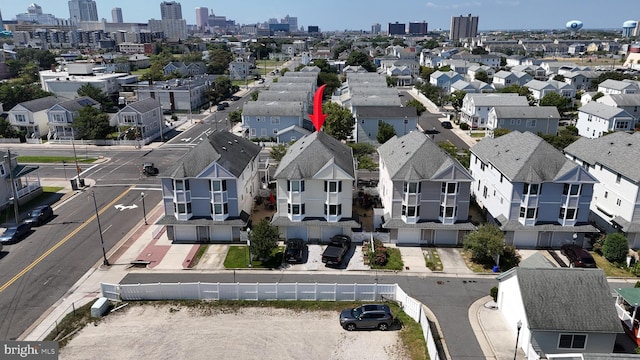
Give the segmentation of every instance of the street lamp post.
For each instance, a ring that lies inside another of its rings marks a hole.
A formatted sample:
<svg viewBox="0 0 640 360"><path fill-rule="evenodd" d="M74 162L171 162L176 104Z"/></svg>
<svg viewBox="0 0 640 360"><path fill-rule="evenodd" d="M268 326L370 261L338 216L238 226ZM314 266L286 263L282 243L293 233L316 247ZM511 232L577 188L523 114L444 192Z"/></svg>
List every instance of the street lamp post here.
<svg viewBox="0 0 640 360"><path fill-rule="evenodd" d="M94 205L96 218L98 226L100 241L102 249L103 257L103 265L107 266L111 266L107 258L105 249L100 220L99 217L99 213L96 200L95 194L92 190L91 195L93 198Z"/></svg>
<svg viewBox="0 0 640 360"><path fill-rule="evenodd" d="M145 197L145 193L143 192L141 192L141 196L142 206L144 222L145 225L148 225L147 220L146 214L145 201L144 202Z"/></svg>
<svg viewBox="0 0 640 360"><path fill-rule="evenodd" d="M518 344L519 340L519 336L522 326L522 321L520 320L518 320L517 325L517 333L515 350L514 355L514 360L516 360L517 356Z"/></svg>
<svg viewBox="0 0 640 360"><path fill-rule="evenodd" d="M404 118L404 134L402 135L406 135L407 133L407 131L406 131L408 120L406 115Z"/></svg>
<svg viewBox="0 0 640 360"><path fill-rule="evenodd" d="M76 150L75 145L73 139L71 139L72 146L74 155L75 164L77 175L77 179L78 185L79 187L80 179L80 168L78 164L78 162Z"/></svg>
<svg viewBox="0 0 640 360"><path fill-rule="evenodd" d="M573 243L574 244L575 244L578 237L577 233L573 233L572 237Z"/></svg>

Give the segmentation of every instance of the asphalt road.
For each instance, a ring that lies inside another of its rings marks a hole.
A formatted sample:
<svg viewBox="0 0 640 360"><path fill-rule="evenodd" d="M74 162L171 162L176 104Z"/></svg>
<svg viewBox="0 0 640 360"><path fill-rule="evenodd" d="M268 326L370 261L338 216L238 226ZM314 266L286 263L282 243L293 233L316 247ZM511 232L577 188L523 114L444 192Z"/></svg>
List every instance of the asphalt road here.
<svg viewBox="0 0 640 360"><path fill-rule="evenodd" d="M120 283L127 284L167 282L258 282L272 283L276 282L289 283L293 282L346 283L396 283L411 296L425 304L434 312L443 331L448 348L452 359L481 360L486 359L469 324L468 311L471 304L478 299L489 294L490 289L498 283L491 277L484 279L472 279L437 277L424 277L384 275L373 272L369 275L354 275L344 274L336 275L314 274L287 274L280 272L267 272L263 274L250 273L238 271L221 274L199 274L191 273L169 274L154 274L130 273Z"/></svg>

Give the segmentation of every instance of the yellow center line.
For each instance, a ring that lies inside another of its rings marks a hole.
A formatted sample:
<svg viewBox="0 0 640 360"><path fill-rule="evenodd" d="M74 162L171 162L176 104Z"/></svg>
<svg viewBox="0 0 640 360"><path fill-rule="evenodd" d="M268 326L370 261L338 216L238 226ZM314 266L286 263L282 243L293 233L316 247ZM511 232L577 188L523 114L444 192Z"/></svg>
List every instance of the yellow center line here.
<svg viewBox="0 0 640 360"><path fill-rule="evenodd" d="M88 219L69 234L64 238L54 245L22 270L6 283L0 287L0 293L10 286L19 279L32 269L54 251L65 243L74 236L81 230L84 228L96 218L96 216L101 214L110 208L130 191L134 188L130 187L104 207L100 209L97 215L95 214Z"/></svg>

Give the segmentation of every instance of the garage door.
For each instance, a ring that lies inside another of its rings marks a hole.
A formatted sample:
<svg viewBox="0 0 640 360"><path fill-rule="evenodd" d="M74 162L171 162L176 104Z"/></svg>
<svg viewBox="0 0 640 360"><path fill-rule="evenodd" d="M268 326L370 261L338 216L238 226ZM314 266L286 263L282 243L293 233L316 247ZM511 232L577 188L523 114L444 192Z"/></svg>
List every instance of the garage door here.
<svg viewBox="0 0 640 360"><path fill-rule="evenodd" d="M328 243L330 238L335 235L339 235L343 234L343 229L338 227L324 227L322 230L322 242L324 243Z"/></svg>
<svg viewBox="0 0 640 360"><path fill-rule="evenodd" d="M210 237L212 241L220 242L222 241L226 241L231 242L232 240L232 227L212 226L210 229Z"/></svg>
<svg viewBox="0 0 640 360"><path fill-rule="evenodd" d="M398 233L397 242L398 244L411 245L420 245L421 229L398 229Z"/></svg>
<svg viewBox="0 0 640 360"><path fill-rule="evenodd" d="M437 247L439 245L454 246L458 245L457 242L458 238L458 234L457 230L434 230L434 243Z"/></svg>
<svg viewBox="0 0 640 360"><path fill-rule="evenodd" d="M534 231L518 231L514 233L514 238L513 243L516 248L535 248L537 244L537 238L538 232Z"/></svg>
<svg viewBox="0 0 640 360"><path fill-rule="evenodd" d="M182 241L190 241L195 242L196 240L196 227L192 226L180 226L176 225L175 227L174 225L174 231L175 241L181 242Z"/></svg>
<svg viewBox="0 0 640 360"><path fill-rule="evenodd" d="M287 227L287 239L294 238L308 239L307 232L307 228L302 226L298 227L294 226L291 226Z"/></svg>

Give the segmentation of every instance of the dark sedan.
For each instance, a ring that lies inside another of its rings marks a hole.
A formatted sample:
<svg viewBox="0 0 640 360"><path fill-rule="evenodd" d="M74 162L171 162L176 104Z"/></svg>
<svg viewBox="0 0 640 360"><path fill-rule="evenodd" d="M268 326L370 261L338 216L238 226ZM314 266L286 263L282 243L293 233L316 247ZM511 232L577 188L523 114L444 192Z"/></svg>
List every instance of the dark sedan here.
<svg viewBox="0 0 640 360"><path fill-rule="evenodd" d="M28 218L23 221L32 226L39 226L45 223L52 218L54 214L51 206L47 205L44 205L33 208L28 214Z"/></svg>
<svg viewBox="0 0 640 360"><path fill-rule="evenodd" d="M593 257L589 252L578 245L572 244L566 244L561 247L561 252L569 259L570 267L595 268L597 267L595 261Z"/></svg>
<svg viewBox="0 0 640 360"><path fill-rule="evenodd" d="M21 224L8 227L0 237L0 243L7 244L12 244L17 242L25 237L30 233L31 229L31 225L26 223Z"/></svg>

